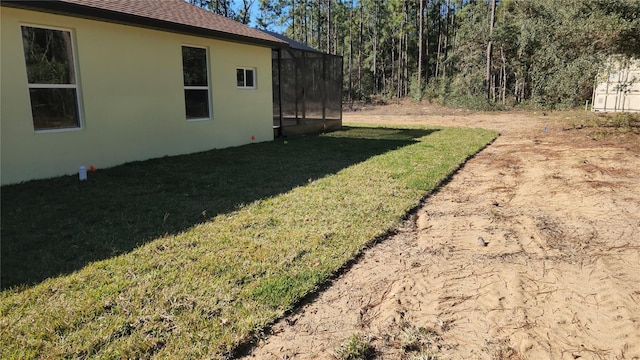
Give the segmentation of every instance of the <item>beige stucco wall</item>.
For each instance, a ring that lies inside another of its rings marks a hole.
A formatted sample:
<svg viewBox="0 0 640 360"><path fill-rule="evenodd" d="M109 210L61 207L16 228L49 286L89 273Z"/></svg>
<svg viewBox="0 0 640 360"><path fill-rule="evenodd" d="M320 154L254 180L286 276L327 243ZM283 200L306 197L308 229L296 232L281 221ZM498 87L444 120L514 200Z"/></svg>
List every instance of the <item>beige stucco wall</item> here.
<svg viewBox="0 0 640 360"><path fill-rule="evenodd" d="M271 53L269 48L228 42L84 19L1 7L1 44L0 56L1 180L3 185L28 180L76 173L81 165L105 168L132 161L240 145L256 141L273 140L272 119ZM79 91L81 98L82 129L43 133L34 131L32 120L20 24L56 27L72 31L77 58ZM208 48L212 119L203 121L186 121L185 114L181 45L201 46ZM238 89L236 85L236 67L253 67L257 69L257 90Z"/></svg>

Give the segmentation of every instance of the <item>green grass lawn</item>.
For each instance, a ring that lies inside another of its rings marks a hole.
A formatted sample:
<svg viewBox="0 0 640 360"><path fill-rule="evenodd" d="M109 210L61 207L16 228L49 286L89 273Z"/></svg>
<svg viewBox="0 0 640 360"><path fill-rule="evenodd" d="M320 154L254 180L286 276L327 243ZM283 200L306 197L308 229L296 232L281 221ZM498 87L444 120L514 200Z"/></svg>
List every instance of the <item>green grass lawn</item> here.
<svg viewBox="0 0 640 360"><path fill-rule="evenodd" d="M397 226L412 208L467 159L498 136L494 131L456 128L388 128L346 127L336 132L277 141L134 163L90 173L88 182L80 182L72 176L1 187L2 220L2 292L0 296L0 358L136 358L163 357L200 359L225 357L312 292L375 239Z"/></svg>

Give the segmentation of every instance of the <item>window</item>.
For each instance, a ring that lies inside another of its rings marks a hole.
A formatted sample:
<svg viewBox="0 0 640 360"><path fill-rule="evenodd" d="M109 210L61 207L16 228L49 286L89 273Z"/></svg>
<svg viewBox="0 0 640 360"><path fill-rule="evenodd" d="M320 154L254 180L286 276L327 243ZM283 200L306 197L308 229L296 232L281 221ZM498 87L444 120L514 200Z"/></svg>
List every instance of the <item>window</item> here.
<svg viewBox="0 0 640 360"><path fill-rule="evenodd" d="M78 88L75 74L74 53L70 31L26 26L22 26L22 35L34 130L47 130L80 128Z"/></svg>
<svg viewBox="0 0 640 360"><path fill-rule="evenodd" d="M240 88L251 88L251 89L255 88L255 69L247 68L237 68L237 86Z"/></svg>
<svg viewBox="0 0 640 360"><path fill-rule="evenodd" d="M182 46L183 73L184 83L184 90L186 113L187 120L202 119L207 119L210 117L209 106L209 98L207 50L203 48L186 46Z"/></svg>

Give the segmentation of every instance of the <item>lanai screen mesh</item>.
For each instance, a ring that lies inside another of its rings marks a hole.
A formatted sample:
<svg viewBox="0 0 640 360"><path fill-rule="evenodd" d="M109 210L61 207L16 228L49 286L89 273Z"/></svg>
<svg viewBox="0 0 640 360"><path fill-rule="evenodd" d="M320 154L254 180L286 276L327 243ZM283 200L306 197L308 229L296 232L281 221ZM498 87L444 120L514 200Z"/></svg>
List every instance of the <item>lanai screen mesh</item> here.
<svg viewBox="0 0 640 360"><path fill-rule="evenodd" d="M273 109L274 127L283 126L283 133L304 133L335 129L341 127L342 73L342 57L318 52L290 49L281 49L278 57L278 50L272 51L273 96L274 104ZM298 126L297 130L291 128Z"/></svg>

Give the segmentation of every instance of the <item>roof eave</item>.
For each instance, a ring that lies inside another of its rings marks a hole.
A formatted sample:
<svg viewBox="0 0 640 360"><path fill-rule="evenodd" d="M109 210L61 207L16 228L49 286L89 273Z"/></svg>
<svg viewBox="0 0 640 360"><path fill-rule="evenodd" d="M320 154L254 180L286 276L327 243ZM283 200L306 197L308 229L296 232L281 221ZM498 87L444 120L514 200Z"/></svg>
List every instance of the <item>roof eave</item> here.
<svg viewBox="0 0 640 360"><path fill-rule="evenodd" d="M103 21L151 29L204 37L240 43L255 45L273 48L289 48L288 43L272 41L198 27L124 13L59 1L31 1L9 0L1 0L0 5L5 6L29 10L33 10L62 15L66 15L94 20Z"/></svg>

